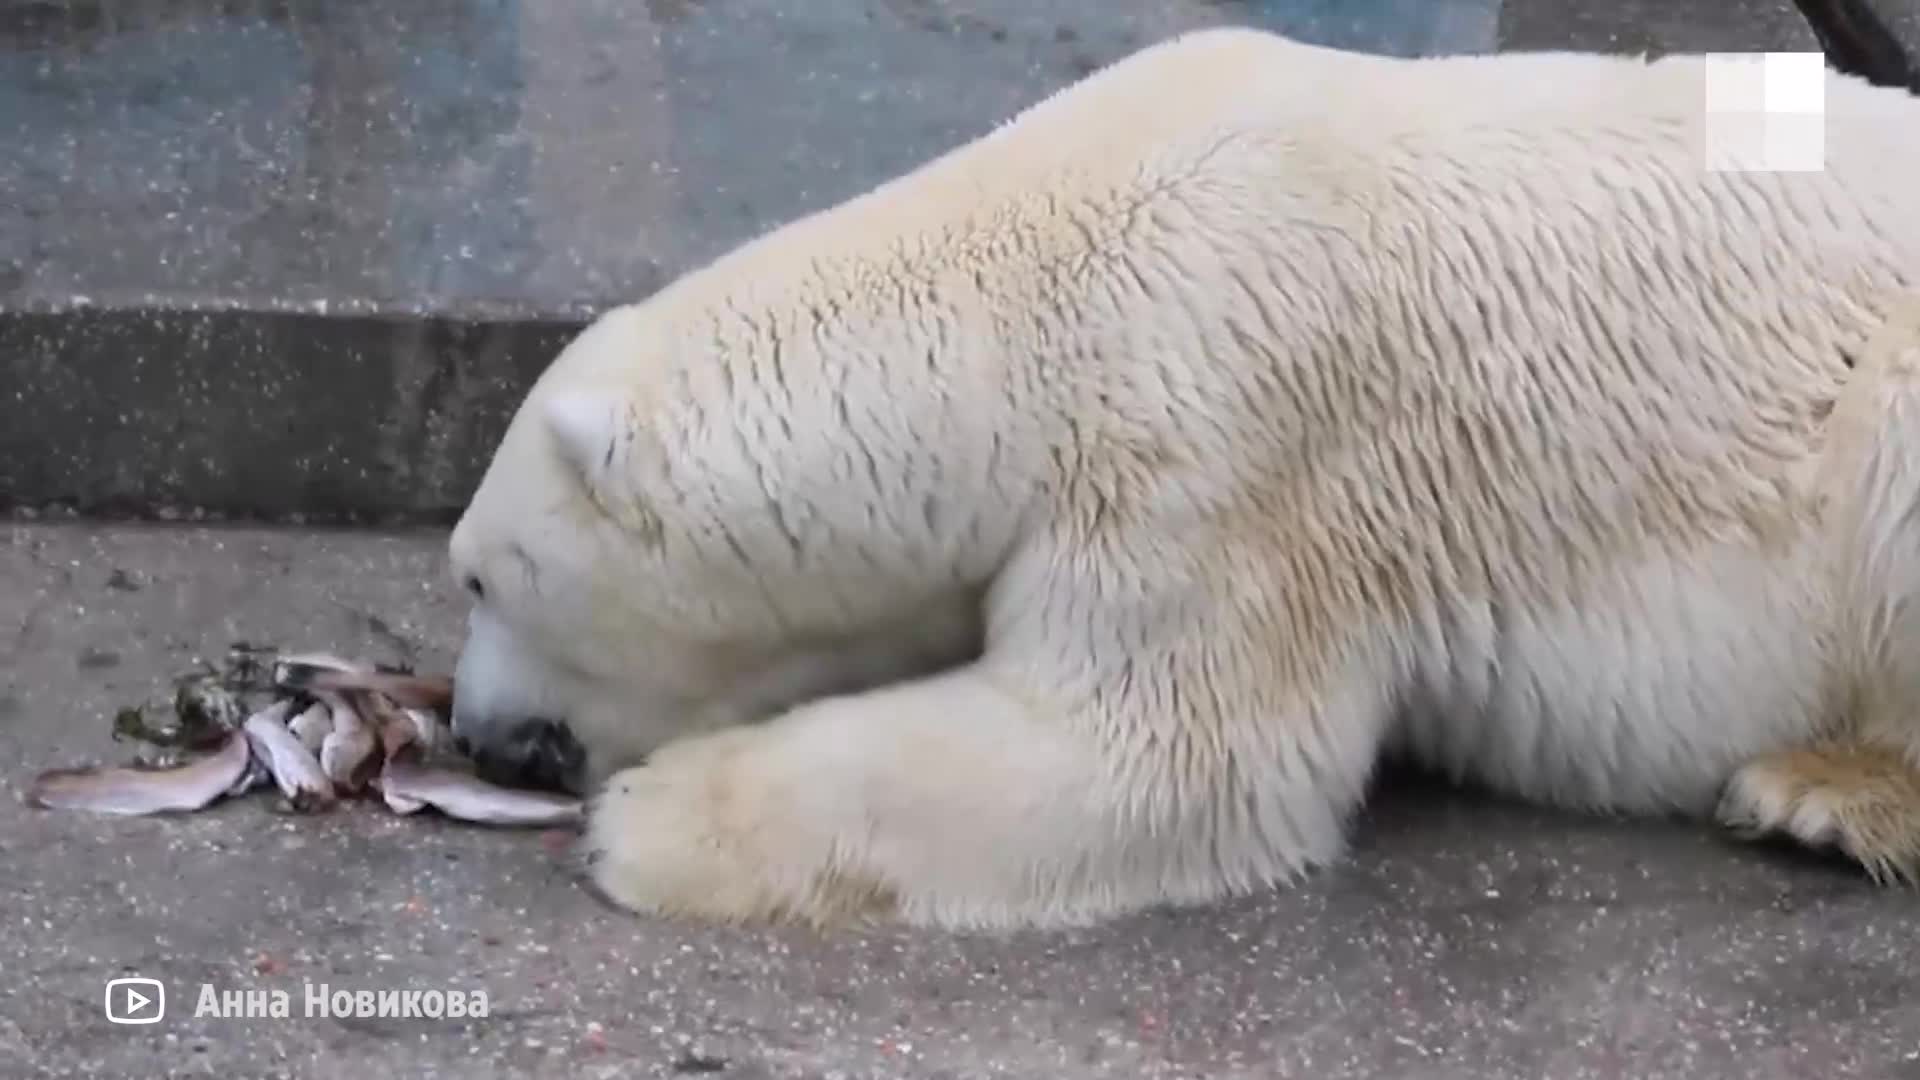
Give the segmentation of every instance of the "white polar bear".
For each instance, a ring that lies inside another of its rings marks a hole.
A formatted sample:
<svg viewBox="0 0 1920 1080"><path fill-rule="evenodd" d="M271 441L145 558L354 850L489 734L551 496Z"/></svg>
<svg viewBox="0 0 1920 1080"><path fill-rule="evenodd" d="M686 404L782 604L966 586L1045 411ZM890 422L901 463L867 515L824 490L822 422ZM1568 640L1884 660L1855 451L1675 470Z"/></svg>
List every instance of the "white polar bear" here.
<svg viewBox="0 0 1920 1080"><path fill-rule="evenodd" d="M1920 867L1920 305L1889 321L1920 282L1920 100L1838 75L1826 79L1824 172L1708 171L1703 57L1640 59L1551 54L1406 60L1351 54L1243 30L1212 30L1143 50L902 179L766 235L583 331L530 392L450 543L455 572L478 598L457 675L456 730L485 755L529 716L565 719L589 750L599 788L583 843L597 888L628 909L722 920L888 918L958 927L1069 924L1154 904L1204 901L1291 878L1336 856L1377 761L1390 749L1518 795L1570 807L1701 814L1841 845L1884 876Z"/></svg>

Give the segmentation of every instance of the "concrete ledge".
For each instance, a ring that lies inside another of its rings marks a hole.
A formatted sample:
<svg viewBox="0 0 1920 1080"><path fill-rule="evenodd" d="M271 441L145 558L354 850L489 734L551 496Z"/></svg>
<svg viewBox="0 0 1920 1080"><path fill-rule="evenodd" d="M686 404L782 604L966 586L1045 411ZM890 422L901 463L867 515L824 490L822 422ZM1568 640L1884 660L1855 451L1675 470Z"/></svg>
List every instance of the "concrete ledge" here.
<svg viewBox="0 0 1920 1080"><path fill-rule="evenodd" d="M1153 40L1228 20L1266 24L1321 42L1400 53L1491 50L1500 0L967 0L809 0L744 4L411 0L407 4L71 0L0 0L0 319L0 512L325 521L440 521L458 512L523 391L590 311L648 295L670 277L773 225L838 201L948 149L1079 76Z"/></svg>
<svg viewBox="0 0 1920 1080"><path fill-rule="evenodd" d="M297 522L446 522L457 516L514 410L533 380L586 321L585 313L556 315L433 312L274 310L255 307L71 306L0 314L0 461L0 512L196 520L229 517Z"/></svg>
<svg viewBox="0 0 1920 1080"><path fill-rule="evenodd" d="M1031 0L825 0L747 5L589 0L564 5L427 0L402 5L0 0L0 319L0 514L340 522L443 522L458 513L525 388L596 309L645 296L674 275L773 225L854 194L974 135L1078 76L1154 40L1222 21L1259 25L1325 44L1402 55L1553 48L1638 52L1816 49L1816 28L1839 66L1898 81L1920 44L1920 0L1797 0L1620 0Z"/></svg>

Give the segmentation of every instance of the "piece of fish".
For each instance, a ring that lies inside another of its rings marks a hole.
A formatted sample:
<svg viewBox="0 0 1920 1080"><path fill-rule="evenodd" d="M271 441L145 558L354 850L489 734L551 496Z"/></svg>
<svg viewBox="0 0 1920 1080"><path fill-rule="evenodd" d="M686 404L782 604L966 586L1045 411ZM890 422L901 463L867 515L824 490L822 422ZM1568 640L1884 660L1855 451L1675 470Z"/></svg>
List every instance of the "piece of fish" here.
<svg viewBox="0 0 1920 1080"><path fill-rule="evenodd" d="M412 746L424 753L425 747L420 746L418 728L406 711L400 708L384 695L373 692L352 691L343 695L361 716L365 718L377 733L383 757L389 759L399 755Z"/></svg>
<svg viewBox="0 0 1920 1080"><path fill-rule="evenodd" d="M239 778L224 794L228 798L242 796L255 789L273 782L272 774L259 754L250 750L248 765Z"/></svg>
<svg viewBox="0 0 1920 1080"><path fill-rule="evenodd" d="M251 755L248 739L233 731L213 754L169 770L116 767L53 770L39 774L31 783L24 797L27 804L41 808L86 810L117 815L141 815L202 809L233 788L248 771Z"/></svg>
<svg viewBox="0 0 1920 1080"><path fill-rule="evenodd" d="M293 809L299 812L310 812L332 804L336 800L333 785L314 754L287 727L285 719L295 703L292 699L284 699L252 714L245 721L243 727L255 758L265 763L276 785Z"/></svg>
<svg viewBox="0 0 1920 1080"><path fill-rule="evenodd" d="M279 669L283 664L292 667L311 667L346 672L368 672L376 669L372 663L347 658L329 653L317 652L281 653L275 656L272 663L272 679L277 683L280 679Z"/></svg>
<svg viewBox="0 0 1920 1080"><path fill-rule="evenodd" d="M327 704L316 699L306 710L288 721L288 729L305 747L312 754L318 757L325 738L332 730L333 724L331 711Z"/></svg>
<svg viewBox="0 0 1920 1080"><path fill-rule="evenodd" d="M439 753L447 747L451 740L451 731L449 726L442 718L441 714L431 709L415 708L405 708L404 713L413 725L415 733L414 743L427 755Z"/></svg>
<svg viewBox="0 0 1920 1080"><path fill-rule="evenodd" d="M322 771L338 791L359 792L377 764L378 741L373 730L366 721L346 700L335 694L320 692L315 695L328 705L332 719L332 729L323 740L319 756Z"/></svg>
<svg viewBox="0 0 1920 1080"><path fill-rule="evenodd" d="M145 770L177 768L196 759L198 755L178 747L155 747L149 746L136 749L131 762L132 767ZM216 748L221 744L214 744Z"/></svg>
<svg viewBox="0 0 1920 1080"><path fill-rule="evenodd" d="M427 805L424 801L409 797L400 792L388 789L384 783L384 769L379 784L383 800L388 808L397 815L405 816L419 812Z"/></svg>
<svg viewBox="0 0 1920 1080"><path fill-rule="evenodd" d="M296 658L291 660L283 658L274 667L274 684L284 689L312 693L358 691L378 692L392 699L401 707L426 709L441 713L450 712L453 693L452 679L448 676L399 673L366 667L346 669Z"/></svg>
<svg viewBox="0 0 1920 1080"><path fill-rule="evenodd" d="M410 753L387 759L378 781L383 795L392 807L394 799L431 805L447 816L480 824L541 827L572 824L580 821L584 812L582 800L553 794L499 787L466 773L423 765Z"/></svg>
<svg viewBox="0 0 1920 1080"><path fill-rule="evenodd" d="M388 765L404 756L418 756L425 752L409 710L401 710L381 694L355 691L349 697L365 716L370 719L379 733L383 762L380 775L374 782L388 808L397 815L411 815L424 809L427 803L385 785Z"/></svg>

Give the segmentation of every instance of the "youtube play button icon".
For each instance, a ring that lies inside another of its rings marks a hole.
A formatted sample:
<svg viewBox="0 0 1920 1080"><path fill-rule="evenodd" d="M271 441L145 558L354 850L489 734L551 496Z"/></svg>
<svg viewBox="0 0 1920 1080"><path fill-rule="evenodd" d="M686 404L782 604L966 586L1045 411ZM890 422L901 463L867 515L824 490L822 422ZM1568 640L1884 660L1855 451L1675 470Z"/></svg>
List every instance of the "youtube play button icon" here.
<svg viewBox="0 0 1920 1080"><path fill-rule="evenodd" d="M106 985L104 1007L107 1020L116 1024L150 1024L159 1022L165 1014L165 989L162 983L154 979L133 977L109 980Z"/></svg>

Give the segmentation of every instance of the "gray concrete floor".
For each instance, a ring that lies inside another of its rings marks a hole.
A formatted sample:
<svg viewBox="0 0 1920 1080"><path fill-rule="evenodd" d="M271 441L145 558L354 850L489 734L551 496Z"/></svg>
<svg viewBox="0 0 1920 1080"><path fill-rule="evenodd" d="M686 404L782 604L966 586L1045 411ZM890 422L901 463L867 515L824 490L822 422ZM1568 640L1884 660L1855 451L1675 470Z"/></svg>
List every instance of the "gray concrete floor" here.
<svg viewBox="0 0 1920 1080"><path fill-rule="evenodd" d="M891 931L833 935L705 929L625 917L590 900L562 868L552 836L501 832L355 807L305 820L278 816L262 794L186 818L119 820L0 806L0 1076L285 1076L1158 1077L1920 1077L1920 899L1874 888L1841 865L1733 844L1689 825L1611 823L1527 810L1403 781L1387 785L1357 832L1351 859L1299 886L1204 910L1143 915L1088 932L973 938ZM0 548L0 744L12 789L45 765L122 756L107 734L110 710L235 638L363 652L442 667L456 644L461 605L443 581L440 535L15 525ZM304 1018L302 985L346 989L485 990L491 1011L485 1020ZM169 1016L151 1027L112 1026L101 1015L104 980L128 974L165 982ZM200 984L289 992L292 1018L193 1018Z"/></svg>

